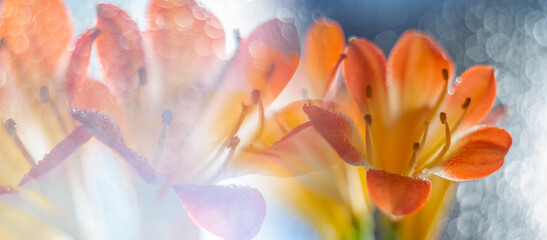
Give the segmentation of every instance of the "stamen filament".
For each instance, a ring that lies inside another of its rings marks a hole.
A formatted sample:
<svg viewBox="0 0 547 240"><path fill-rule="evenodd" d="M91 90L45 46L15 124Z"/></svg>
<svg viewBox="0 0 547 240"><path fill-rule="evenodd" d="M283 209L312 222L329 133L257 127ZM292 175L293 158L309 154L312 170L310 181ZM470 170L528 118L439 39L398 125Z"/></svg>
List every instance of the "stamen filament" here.
<svg viewBox="0 0 547 240"><path fill-rule="evenodd" d="M334 100L336 96L337 91L338 87L343 83L340 81L336 81L336 77L339 67L343 60L347 58L347 55L346 55L342 53L339 58L337 62L329 75L328 80L327 78L327 83L322 99L327 100Z"/></svg>
<svg viewBox="0 0 547 240"><path fill-rule="evenodd" d="M471 101L471 98L468 97L464 102L461 107L462 107L463 111L464 110L462 114L455 125L453 129L453 131L456 131L458 129L466 114Z"/></svg>
<svg viewBox="0 0 547 240"><path fill-rule="evenodd" d="M427 165L433 165L439 162L446 153L448 150L451 144L451 133L449 125L447 120L446 113L442 112L441 112L439 116L440 116L441 123L445 125L445 143L442 149L441 150L434 159L433 161L429 161L428 163L425 168L429 168L428 167Z"/></svg>
<svg viewBox="0 0 547 240"><path fill-rule="evenodd" d="M254 104L258 104L259 118L259 125L255 139L260 137L263 131L264 125L264 118L265 120L264 113L264 107L260 97L260 91L259 91L255 89L252 93L252 100Z"/></svg>
<svg viewBox="0 0 547 240"><path fill-rule="evenodd" d="M41 86L40 91L40 98L42 102L47 103L49 104L51 109L59 124L62 130L65 134L69 134L66 126L56 105L52 100L49 93L49 88L46 86Z"/></svg>
<svg viewBox="0 0 547 240"><path fill-rule="evenodd" d="M443 89L436 102L433 108L432 108L427 116L425 121L427 122L431 122L431 121L438 110L446 95L448 90L448 70L446 69L442 69L442 75L444 82L444 84Z"/></svg>
<svg viewBox="0 0 547 240"><path fill-rule="evenodd" d="M233 138L239 130L246 116L248 109L249 106L242 103L242 110L241 112L238 120L232 131L227 137L227 138L224 143L223 146L227 146L231 138Z"/></svg>
<svg viewBox="0 0 547 240"><path fill-rule="evenodd" d="M367 157L372 165L375 165L373 150L372 143L371 135L370 131L370 127L372 123L372 119L370 114L366 114L368 115L365 115L366 129L365 128L366 132L365 134L366 136L366 141Z"/></svg>
<svg viewBox="0 0 547 240"><path fill-rule="evenodd" d="M371 114L370 104L370 100L372 97L372 87L369 85L367 85L366 88L366 102L365 102L367 114Z"/></svg>
<svg viewBox="0 0 547 240"><path fill-rule="evenodd" d="M422 137L422 139L419 145L421 146L425 146L425 143L427 139L429 124L429 122L425 121L424 122L424 133ZM417 153L417 155L422 151L423 147L420 147Z"/></svg>
<svg viewBox="0 0 547 240"><path fill-rule="evenodd" d="M166 141L168 136L168 127L170 124L172 120L172 115L171 111L167 110L164 110L162 114L162 128L156 149L154 156L154 162L153 164L156 169L160 168L162 166L165 154L166 145Z"/></svg>
<svg viewBox="0 0 547 240"><path fill-rule="evenodd" d="M35 161L33 159L24 145L18 136L17 133L15 125L16 125L15 121L12 119L7 119L5 122L4 126L9 135L12 136L14 141L17 146L17 147L21 152L27 162L31 167L35 167L36 165Z"/></svg>
<svg viewBox="0 0 547 240"><path fill-rule="evenodd" d="M420 150L420 143L416 142L415 142L413 146L413 153L411 159L407 168L406 174L407 176L411 176L414 172L416 166L417 158L418 151Z"/></svg>

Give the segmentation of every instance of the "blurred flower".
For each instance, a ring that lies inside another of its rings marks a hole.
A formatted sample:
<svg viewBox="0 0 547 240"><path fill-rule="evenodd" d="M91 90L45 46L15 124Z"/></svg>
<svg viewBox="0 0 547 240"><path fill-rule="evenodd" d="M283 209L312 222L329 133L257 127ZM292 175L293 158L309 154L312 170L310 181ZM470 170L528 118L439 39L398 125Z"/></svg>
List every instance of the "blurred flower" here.
<svg viewBox="0 0 547 240"><path fill-rule="evenodd" d="M494 101L496 88L494 70L487 66L476 66L466 71L454 84L450 85L453 74L453 65L431 37L416 31L409 31L404 34L394 48L387 63L381 51L371 43L363 39L352 39L346 51L347 57L344 63L344 74L349 92L359 107L358 117L310 105L303 108L313 125L331 145L345 162L352 165L363 166L367 169L366 180L369 194L380 210L394 217L401 217L415 212L427 202L431 192L431 181L426 179L432 174L454 181L465 181L484 177L494 172L502 166L504 157L511 145L511 137L505 130L492 126L477 126L489 111Z"/></svg>
<svg viewBox="0 0 547 240"><path fill-rule="evenodd" d="M224 32L219 21L194 1L156 0L151 2L148 11L148 30L142 35L135 22L121 8L108 4L97 4L97 25L83 33L75 45L68 65L63 61L71 34L69 20L63 3L56 0L44 2L4 1L0 34L2 41L2 72L9 80L2 88L2 116L14 116L5 121L2 138L11 144L2 149L2 159L9 167L1 176L0 206L2 222L11 222L11 227L0 228L0 233L13 238L28 236L21 231L39 223L41 235L55 238L88 236L92 238L119 237L116 232L107 230L109 219L125 209L131 217L126 220L144 228L128 238L138 236L171 238L180 231L191 236L193 231L179 225L181 211L173 203L174 192L191 218L201 228L227 239L249 239L257 234L263 222L265 213L264 199L258 191L249 187L217 185L222 179L250 173L290 176L311 172L317 167L298 164L283 156L302 144L300 139L320 135L309 126L288 133L287 126L296 108L301 116L301 103L272 114L266 111L292 77L299 61L300 47L296 29L291 22L272 20L264 23L241 41L233 57L228 59L224 52ZM97 177L79 177L94 172L84 167L91 161L101 163L103 159L117 159L104 145L122 157L133 169L125 172L123 164L110 169L114 163L99 165L99 176L105 175L122 182L113 193L89 180ZM117 211L96 213L87 209L93 201L104 202L102 196L121 195L125 201L136 201L136 205L122 202L103 209ZM86 78L94 43L103 72L104 82ZM56 143L55 147L35 166L37 144L49 150ZM322 168L315 160L317 155L301 157L302 162ZM325 141L303 143L309 150L328 145ZM19 130L29 128L32 135L20 135L13 119L18 121ZM31 144L23 144L39 133ZM158 225L150 224L149 219L157 219Z"/></svg>

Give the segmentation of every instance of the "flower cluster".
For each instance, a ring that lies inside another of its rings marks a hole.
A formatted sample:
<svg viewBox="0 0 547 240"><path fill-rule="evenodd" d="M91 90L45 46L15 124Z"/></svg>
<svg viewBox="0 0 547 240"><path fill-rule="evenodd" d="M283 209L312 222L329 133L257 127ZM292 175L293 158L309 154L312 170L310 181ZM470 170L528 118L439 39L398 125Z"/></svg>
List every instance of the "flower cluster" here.
<svg viewBox="0 0 547 240"><path fill-rule="evenodd" d="M275 19L262 24L240 41L232 57L225 53L224 29L216 17L192 0L152 0L147 11L147 29L143 32L124 10L111 4L97 4L97 24L84 32L71 46L72 28L64 3L59 0L27 1L7 0L2 3L0 30L0 116L5 131L0 131L0 221L10 224L0 226L2 238L27 239L37 234L54 238L133 238L140 235L150 238L195 237L197 227L226 239L252 239L259 232L266 214L265 198L252 187L219 184L222 180L252 173L278 177L321 176L315 187L289 186L291 204L302 206L319 199L327 205L302 211L318 221L336 221L346 229L355 225L353 220L369 221L371 202L386 214L402 223L423 212L426 219L436 219L450 185L446 180L463 181L485 177L500 168L511 145L511 136L501 128L480 124L493 105L496 88L494 70L488 66L476 66L466 71L454 82L454 65L432 37L417 31L405 32L386 61L381 50L365 39L352 38L346 46L342 29L335 23L322 18L312 25L304 41L304 54L301 61L299 36L292 21ZM294 95L294 89L302 91L295 101L276 111L270 105L284 92ZM87 78L93 49L102 68L102 79ZM124 218L125 236L109 229L113 216ZM341 238L364 236L353 233L327 236Z"/></svg>

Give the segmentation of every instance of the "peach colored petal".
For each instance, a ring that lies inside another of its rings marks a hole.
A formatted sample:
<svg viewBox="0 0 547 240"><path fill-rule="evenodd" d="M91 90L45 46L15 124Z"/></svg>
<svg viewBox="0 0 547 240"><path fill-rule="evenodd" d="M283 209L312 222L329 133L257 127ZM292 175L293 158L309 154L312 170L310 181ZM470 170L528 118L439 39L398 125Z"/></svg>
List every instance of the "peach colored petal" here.
<svg viewBox="0 0 547 240"><path fill-rule="evenodd" d="M512 144L512 139L509 133L503 129L493 126L482 126L462 137L451 149L446 160L432 170L433 173L444 178L455 181L466 181L485 177L497 171L504 164L504 158Z"/></svg>
<svg viewBox="0 0 547 240"><path fill-rule="evenodd" d="M266 105L271 103L279 94L284 88L295 72L299 62L300 54L300 45L298 35L294 24L275 19L266 22L257 27L249 36L241 40L241 43L235 55L231 66L226 78L226 85L230 90L250 92L255 89L260 91L262 99ZM250 102L250 95L248 96L245 102Z"/></svg>
<svg viewBox="0 0 547 240"><path fill-rule="evenodd" d="M66 49L68 43L72 36L72 32L71 21L68 16L67 10L64 3L59 0L47 0L33 1L7 0L2 2L2 11L0 29L0 36L4 48L10 52L14 66L18 66L16 70L19 78L27 84L40 86L51 82L57 66Z"/></svg>
<svg viewBox="0 0 547 240"><path fill-rule="evenodd" d="M97 22L96 27L103 32L96 38L95 43L106 83L119 98L125 103L130 102L138 86L146 83L146 75L142 37L135 22L131 19L129 15L121 9L111 4L99 4L97 7Z"/></svg>
<svg viewBox="0 0 547 240"><path fill-rule="evenodd" d="M252 239L260 230L265 217L266 211L265 201L261 193L257 190L252 188L239 186L201 185L177 185L172 188L177 194L188 213L197 225L210 232L225 239Z"/></svg>
<svg viewBox="0 0 547 240"><path fill-rule="evenodd" d="M485 65L477 65L465 71L455 83L452 95L448 95L440 110L446 112L448 116L454 120L454 123L461 115L462 110L461 106L466 100L466 98L470 98L470 103L466 113L459 127L460 130L464 130L481 122L491 109L495 100L496 92L496 81L493 68Z"/></svg>
<svg viewBox="0 0 547 240"><path fill-rule="evenodd" d="M346 51L347 57L344 63L344 76L348 86L348 90L359 106L363 114L373 111L366 108L367 102L367 86L370 86L372 95L370 99L371 108L378 107L386 108L386 102L387 93L386 84L386 62L385 57L381 50L372 43L364 39L355 38L351 40Z"/></svg>
<svg viewBox="0 0 547 240"><path fill-rule="evenodd" d="M445 82L442 71L447 68L449 79L453 77L454 71L454 67L451 60L445 52L436 42L432 37L424 33L414 30L405 32L394 47L389 57L387 65L388 83L394 89L391 93L396 100L396 104L399 104L399 111L409 111L415 109L420 109L426 107L432 107L438 97L442 92Z"/></svg>
<svg viewBox="0 0 547 240"><path fill-rule="evenodd" d="M340 113L323 109L319 107L310 105L307 105L302 108L308 116L315 129L321 134L334 149L343 160L352 165L361 165L366 164L366 161L364 153L364 144L360 135L351 121L346 117Z"/></svg>
<svg viewBox="0 0 547 240"><path fill-rule="evenodd" d="M306 35L305 44L305 55L303 61L305 67L308 74L310 83L315 96L321 96L324 94L328 79L332 72L344 49L345 41L343 31L338 23L325 18L321 18L315 22L315 24L311 26Z"/></svg>
<svg viewBox="0 0 547 240"><path fill-rule="evenodd" d="M154 57L157 62L158 73L161 79L173 87L185 86L186 84L195 80L200 80L209 71L203 71L203 67L212 67L214 62L224 56L225 40L225 36L223 27L219 20L212 14L197 4L195 0L155 0L150 3L147 17L149 28L146 35L150 37Z"/></svg>
<svg viewBox="0 0 547 240"><path fill-rule="evenodd" d="M79 88L81 83L86 79L91 53L92 44L95 39L101 32L100 30L95 28L91 28L86 31L80 38L77 42L74 50L71 57L67 71L66 76L66 86L70 99L72 100L77 92Z"/></svg>
<svg viewBox="0 0 547 240"><path fill-rule="evenodd" d="M383 170L369 169L367 172L367 185L369 193L373 201L380 210L392 216L399 217L407 215L417 211L419 209L427 202L431 191L431 182L426 179L416 177L412 177L389 173Z"/></svg>

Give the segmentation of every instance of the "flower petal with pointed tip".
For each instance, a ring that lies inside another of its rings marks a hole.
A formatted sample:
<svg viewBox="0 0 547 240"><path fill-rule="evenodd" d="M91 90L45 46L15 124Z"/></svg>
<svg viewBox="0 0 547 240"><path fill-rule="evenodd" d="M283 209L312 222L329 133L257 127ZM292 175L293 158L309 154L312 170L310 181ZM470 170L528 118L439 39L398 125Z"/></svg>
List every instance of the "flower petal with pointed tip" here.
<svg viewBox="0 0 547 240"><path fill-rule="evenodd" d="M384 212L396 217L404 216L413 213L422 207L428 200L431 190L431 183L429 180L417 177L412 177L389 173L383 170L369 169L366 175L368 191L372 199L378 208Z"/></svg>
<svg viewBox="0 0 547 240"><path fill-rule="evenodd" d="M446 160L432 170L433 173L444 178L455 181L466 181L485 177L497 171L504 164L504 158L512 144L512 139L508 132L500 128L492 126L482 126L461 138L451 149Z"/></svg>
<svg viewBox="0 0 547 240"><path fill-rule="evenodd" d="M87 75L88 69L91 53L92 44L95 39L102 31L96 28L91 28L86 31L80 38L77 42L74 50L72 54L66 74L66 86L71 102L75 96L79 88L81 83L86 79Z"/></svg>
<svg viewBox="0 0 547 240"><path fill-rule="evenodd" d="M262 225L266 214L265 201L261 193L255 189L247 187L233 186L209 185L179 185L171 187L177 194L188 213L199 226L208 231L226 239L250 239L256 236Z"/></svg>

